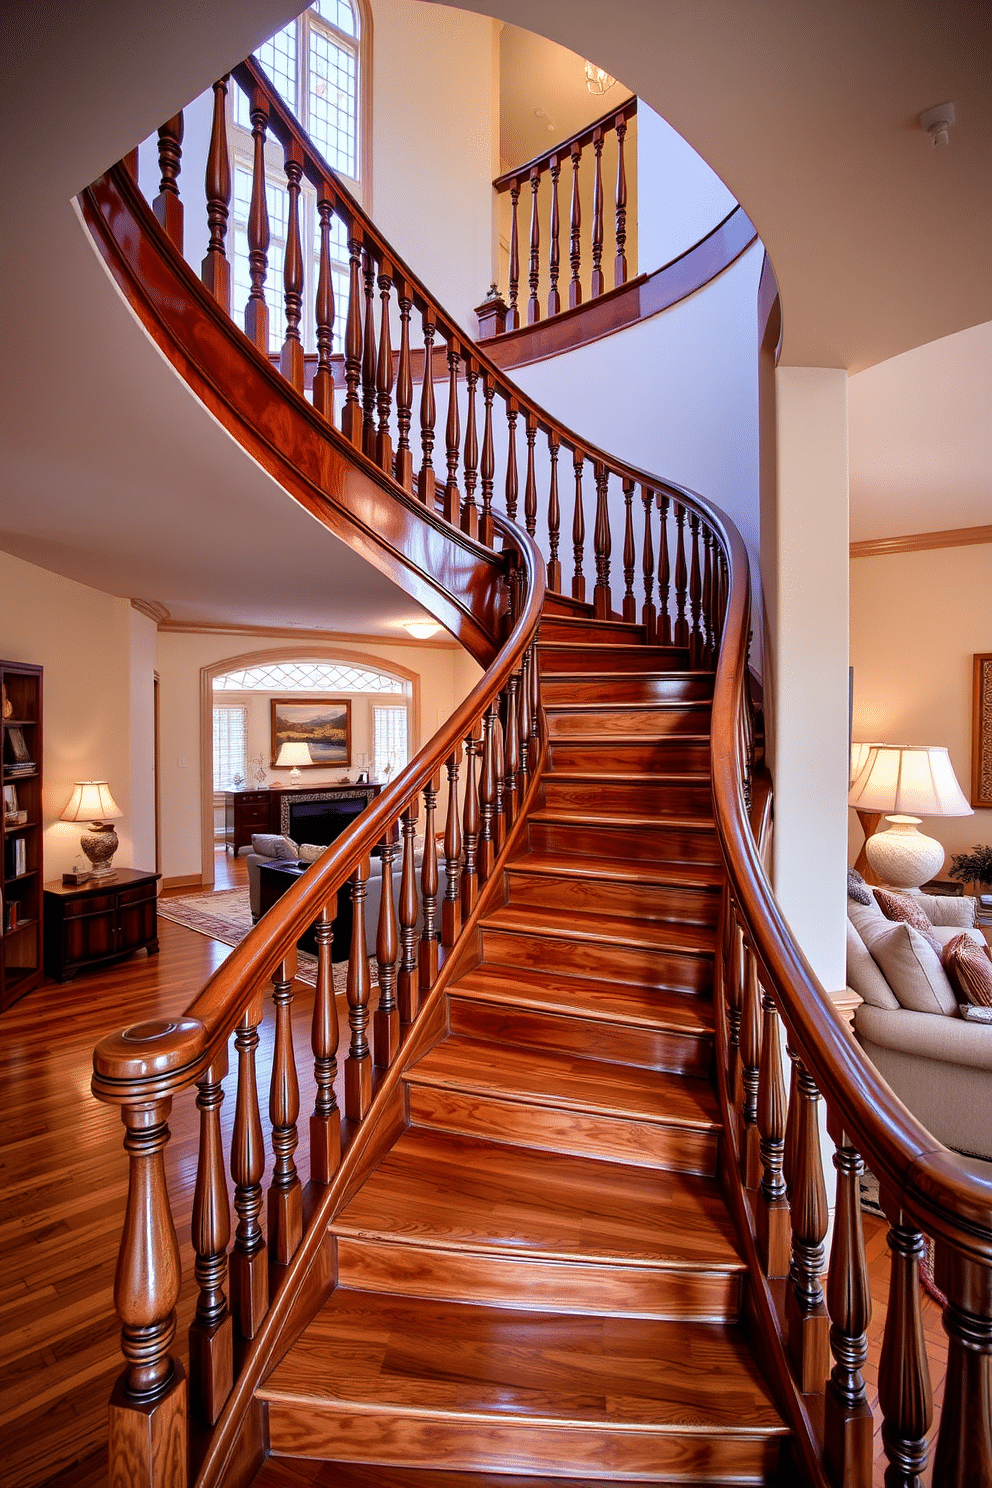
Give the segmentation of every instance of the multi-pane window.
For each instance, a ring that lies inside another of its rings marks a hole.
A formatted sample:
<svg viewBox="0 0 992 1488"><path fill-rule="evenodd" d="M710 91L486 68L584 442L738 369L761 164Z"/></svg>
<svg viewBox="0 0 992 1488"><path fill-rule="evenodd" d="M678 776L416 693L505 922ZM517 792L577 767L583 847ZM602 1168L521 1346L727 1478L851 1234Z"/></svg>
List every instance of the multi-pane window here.
<svg viewBox="0 0 992 1488"><path fill-rule="evenodd" d="M213 690L263 691L345 692L354 693L365 692L395 693L403 691L403 684L392 676L355 664L312 661L261 664L220 675L213 679Z"/></svg>
<svg viewBox="0 0 992 1488"><path fill-rule="evenodd" d="M235 789L234 777L239 774L243 781L247 773L247 707L227 704L213 707L213 791L223 791Z"/></svg>
<svg viewBox="0 0 992 1488"><path fill-rule="evenodd" d="M389 768L388 778L392 779L408 763L408 714L405 706L375 707L373 709L373 763L374 777L381 780L386 777L387 765Z"/></svg>

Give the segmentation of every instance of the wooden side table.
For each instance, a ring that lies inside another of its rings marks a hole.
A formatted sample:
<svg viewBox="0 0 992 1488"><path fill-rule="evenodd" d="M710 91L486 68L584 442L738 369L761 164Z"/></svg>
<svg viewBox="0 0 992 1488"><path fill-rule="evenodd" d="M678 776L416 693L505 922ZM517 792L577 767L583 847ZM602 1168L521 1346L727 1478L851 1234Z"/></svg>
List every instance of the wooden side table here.
<svg viewBox="0 0 992 1488"><path fill-rule="evenodd" d="M145 870L121 868L108 877L76 885L63 885L59 880L44 884L45 935L45 974L63 983L82 969L114 961L143 948L150 954L158 952L157 919L157 883L161 875Z"/></svg>

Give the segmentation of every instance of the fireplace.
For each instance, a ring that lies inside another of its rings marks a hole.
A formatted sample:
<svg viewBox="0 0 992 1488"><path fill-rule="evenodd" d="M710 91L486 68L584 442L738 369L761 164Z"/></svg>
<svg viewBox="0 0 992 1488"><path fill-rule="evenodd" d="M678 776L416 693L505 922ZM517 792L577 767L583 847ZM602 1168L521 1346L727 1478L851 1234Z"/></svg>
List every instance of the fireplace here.
<svg viewBox="0 0 992 1488"><path fill-rule="evenodd" d="M329 845L352 824L374 797L377 791L355 786L350 790L285 792L281 801L281 831L298 844Z"/></svg>

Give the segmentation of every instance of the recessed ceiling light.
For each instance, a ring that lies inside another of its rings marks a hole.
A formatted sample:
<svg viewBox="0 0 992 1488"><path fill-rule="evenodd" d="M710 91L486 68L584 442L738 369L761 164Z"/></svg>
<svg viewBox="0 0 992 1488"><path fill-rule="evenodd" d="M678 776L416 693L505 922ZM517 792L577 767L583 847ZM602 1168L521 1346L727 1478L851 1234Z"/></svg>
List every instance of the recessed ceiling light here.
<svg viewBox="0 0 992 1488"><path fill-rule="evenodd" d="M404 627L413 638L426 640L442 629L439 623L431 621L417 621L415 622L405 622Z"/></svg>

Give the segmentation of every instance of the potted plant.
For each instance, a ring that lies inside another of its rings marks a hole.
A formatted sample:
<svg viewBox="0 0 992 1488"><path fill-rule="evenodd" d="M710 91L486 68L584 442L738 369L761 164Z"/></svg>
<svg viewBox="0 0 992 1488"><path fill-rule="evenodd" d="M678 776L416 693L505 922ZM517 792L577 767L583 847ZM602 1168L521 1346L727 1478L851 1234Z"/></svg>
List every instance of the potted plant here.
<svg viewBox="0 0 992 1488"><path fill-rule="evenodd" d="M965 883L975 883L980 891L992 889L992 846L976 845L969 853L953 855L949 877Z"/></svg>

